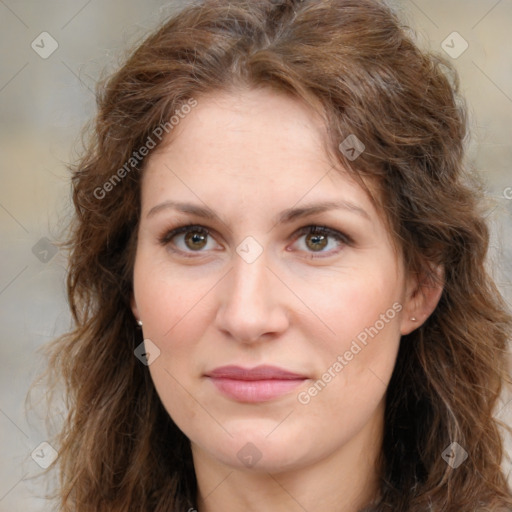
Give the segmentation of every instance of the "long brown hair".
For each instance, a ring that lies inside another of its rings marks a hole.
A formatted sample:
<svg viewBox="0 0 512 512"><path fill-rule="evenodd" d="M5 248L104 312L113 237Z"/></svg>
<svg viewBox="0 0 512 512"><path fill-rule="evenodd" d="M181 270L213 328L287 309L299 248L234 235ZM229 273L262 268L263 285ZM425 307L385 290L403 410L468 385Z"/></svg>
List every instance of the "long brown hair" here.
<svg viewBox="0 0 512 512"><path fill-rule="evenodd" d="M464 106L458 95L457 74L443 58L417 48L408 29L383 2L372 0L208 0L185 7L139 45L120 70L98 86L98 113L93 133L79 162L71 168L75 213L64 247L69 249L68 297L75 328L48 346L50 390L63 383L69 413L59 434L53 441L58 450L60 484L57 494L62 512L183 511L196 506L197 487L188 439L176 426L159 401L147 368L133 355L142 338L129 305L140 203L140 180L146 158L133 160L133 153L151 138L158 147L155 129L166 124L172 141L169 119L191 98L200 102L203 94L242 86L274 88L321 107L334 155L354 176L369 178L378 184L380 202L407 270L424 275L432 265L444 266L444 290L436 310L420 328L402 338L396 366L387 393L384 440L381 461L381 496L372 511L497 511L512 507L512 495L500 466L504 455L499 422L492 416L503 387L509 380L506 352L512 329L512 319L485 266L489 235L481 205L481 190L467 172L464 154L466 123ZM337 148L351 134L364 143L365 151L353 161ZM445 462L444 450L456 441L469 456L457 469Z"/></svg>

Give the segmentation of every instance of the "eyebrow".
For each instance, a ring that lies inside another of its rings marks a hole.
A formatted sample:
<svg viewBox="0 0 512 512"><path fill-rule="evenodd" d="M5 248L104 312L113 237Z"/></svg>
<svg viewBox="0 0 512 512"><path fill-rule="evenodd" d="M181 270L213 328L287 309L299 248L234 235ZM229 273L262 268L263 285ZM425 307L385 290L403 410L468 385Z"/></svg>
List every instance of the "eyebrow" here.
<svg viewBox="0 0 512 512"><path fill-rule="evenodd" d="M358 215L370 221L370 215L361 207L347 200L340 200L338 201L329 201L311 204L297 208L290 208L282 211L274 220L274 222L280 224L293 222L298 219L331 210L338 209L345 210ZM182 202L167 200L151 208L147 214L146 218L150 217L163 210L168 209L174 209L181 212L190 214L217 222L224 223L216 213L208 207Z"/></svg>

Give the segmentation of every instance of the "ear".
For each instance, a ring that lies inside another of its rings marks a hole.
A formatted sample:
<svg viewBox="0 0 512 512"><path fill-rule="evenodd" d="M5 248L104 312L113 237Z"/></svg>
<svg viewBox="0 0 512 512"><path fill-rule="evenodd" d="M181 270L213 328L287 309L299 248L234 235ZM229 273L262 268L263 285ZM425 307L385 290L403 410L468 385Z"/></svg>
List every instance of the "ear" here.
<svg viewBox="0 0 512 512"><path fill-rule="evenodd" d="M406 294L401 322L401 334L406 335L418 328L425 322L435 309L441 297L444 286L444 268L441 266L429 266L425 271L420 274L411 274L407 281L406 290Z"/></svg>

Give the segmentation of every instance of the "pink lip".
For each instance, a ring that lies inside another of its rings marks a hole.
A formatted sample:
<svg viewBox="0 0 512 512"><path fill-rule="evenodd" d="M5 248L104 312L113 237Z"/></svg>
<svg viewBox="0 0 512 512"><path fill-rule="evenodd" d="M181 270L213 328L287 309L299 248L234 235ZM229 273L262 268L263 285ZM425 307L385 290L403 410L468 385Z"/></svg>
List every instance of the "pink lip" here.
<svg viewBox="0 0 512 512"><path fill-rule="evenodd" d="M264 365L250 369L234 366L225 366L217 368L206 374L219 391L230 398L243 402L248 402L253 403L267 401L280 396L290 391L308 378L306 376L287 371L277 367Z"/></svg>

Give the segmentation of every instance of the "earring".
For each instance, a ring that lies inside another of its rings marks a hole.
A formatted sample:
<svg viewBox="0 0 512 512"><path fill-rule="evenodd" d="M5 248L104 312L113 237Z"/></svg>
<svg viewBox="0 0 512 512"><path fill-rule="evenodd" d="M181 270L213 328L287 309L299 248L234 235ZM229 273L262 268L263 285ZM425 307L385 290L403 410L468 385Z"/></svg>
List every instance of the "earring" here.
<svg viewBox="0 0 512 512"><path fill-rule="evenodd" d="M143 324L144 323L140 320L138 320L137 323L141 328Z"/></svg>
<svg viewBox="0 0 512 512"><path fill-rule="evenodd" d="M413 316L414 317L410 317L410 319L412 322L416 322L417 320L417 318Z"/></svg>

